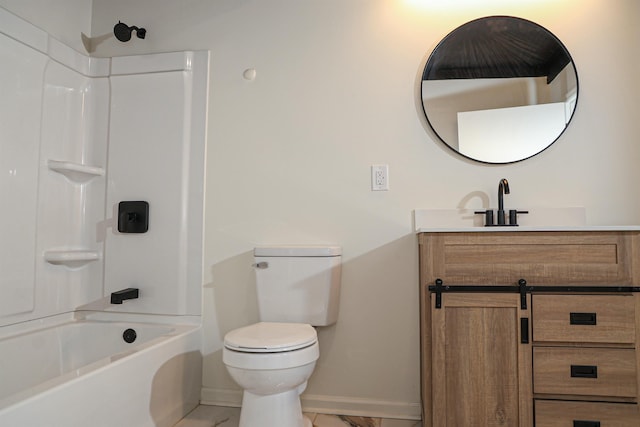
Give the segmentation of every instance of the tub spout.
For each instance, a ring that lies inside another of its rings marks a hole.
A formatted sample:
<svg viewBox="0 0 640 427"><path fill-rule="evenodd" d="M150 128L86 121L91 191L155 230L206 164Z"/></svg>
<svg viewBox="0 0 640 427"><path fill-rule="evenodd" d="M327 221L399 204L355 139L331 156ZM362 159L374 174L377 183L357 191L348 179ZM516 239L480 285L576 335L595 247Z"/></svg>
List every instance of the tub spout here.
<svg viewBox="0 0 640 427"><path fill-rule="evenodd" d="M124 300L133 299L137 299L139 296L139 288L127 288L122 290L111 293L111 304L122 304Z"/></svg>

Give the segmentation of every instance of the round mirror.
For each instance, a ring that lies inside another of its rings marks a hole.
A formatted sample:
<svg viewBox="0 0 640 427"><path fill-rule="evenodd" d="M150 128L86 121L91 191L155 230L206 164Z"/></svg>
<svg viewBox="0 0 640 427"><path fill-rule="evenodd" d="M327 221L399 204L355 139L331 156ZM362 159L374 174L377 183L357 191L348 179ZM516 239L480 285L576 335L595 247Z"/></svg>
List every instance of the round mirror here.
<svg viewBox="0 0 640 427"><path fill-rule="evenodd" d="M538 154L556 141L566 128L574 113L578 95L578 78L571 56L559 39L538 24L519 18L504 16L490 16L469 22L455 29L440 42L429 57L422 76L422 103L427 120L436 134L447 146L466 157L480 162L500 164L520 161Z"/></svg>

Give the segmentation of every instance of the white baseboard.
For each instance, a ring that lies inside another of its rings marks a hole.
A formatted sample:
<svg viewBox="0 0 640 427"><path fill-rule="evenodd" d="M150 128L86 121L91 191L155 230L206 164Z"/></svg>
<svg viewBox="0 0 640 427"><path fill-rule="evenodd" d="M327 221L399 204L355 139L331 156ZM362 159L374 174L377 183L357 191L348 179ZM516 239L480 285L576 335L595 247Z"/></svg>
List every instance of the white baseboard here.
<svg viewBox="0 0 640 427"><path fill-rule="evenodd" d="M412 403L397 401L386 401L364 398L358 398L342 396L334 396L304 394L300 397L304 412L317 413L362 416L377 418L406 419L415 420L421 420L421 407L419 403Z"/></svg>
<svg viewBox="0 0 640 427"><path fill-rule="evenodd" d="M242 402L242 390L207 388L203 387L201 391L201 399L200 403L204 405L222 406L231 407L240 407Z"/></svg>
<svg viewBox="0 0 640 427"><path fill-rule="evenodd" d="M421 420L421 408L419 403L410 403L398 401L384 401L372 399L337 396L302 394L301 399L303 411L311 413L333 414L381 418ZM221 406L240 407L242 400L242 392L238 390L203 388L201 395L201 404Z"/></svg>

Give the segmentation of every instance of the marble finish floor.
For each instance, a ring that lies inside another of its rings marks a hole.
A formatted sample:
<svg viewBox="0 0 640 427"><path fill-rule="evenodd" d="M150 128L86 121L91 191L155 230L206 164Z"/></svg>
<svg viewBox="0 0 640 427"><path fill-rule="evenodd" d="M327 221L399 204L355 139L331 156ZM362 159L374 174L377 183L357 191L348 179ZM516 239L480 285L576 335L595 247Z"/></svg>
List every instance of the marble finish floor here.
<svg viewBox="0 0 640 427"><path fill-rule="evenodd" d="M200 405L173 427L238 427L240 408ZM312 420L314 427L422 427L421 421L388 419L361 417L318 414L313 414L305 413Z"/></svg>

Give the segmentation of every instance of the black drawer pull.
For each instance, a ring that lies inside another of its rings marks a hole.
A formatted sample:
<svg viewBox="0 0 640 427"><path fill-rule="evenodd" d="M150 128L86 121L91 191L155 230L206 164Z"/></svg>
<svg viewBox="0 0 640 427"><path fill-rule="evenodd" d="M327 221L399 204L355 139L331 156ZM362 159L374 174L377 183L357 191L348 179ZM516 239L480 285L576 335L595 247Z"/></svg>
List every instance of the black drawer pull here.
<svg viewBox="0 0 640 427"><path fill-rule="evenodd" d="M571 377L576 378L597 378L597 366L585 365L571 365Z"/></svg>
<svg viewBox="0 0 640 427"><path fill-rule="evenodd" d="M601 427L601 423L598 421L588 421L574 420L573 423L573 427Z"/></svg>
<svg viewBox="0 0 640 427"><path fill-rule="evenodd" d="M597 325L597 313L586 313L570 312L570 325Z"/></svg>

